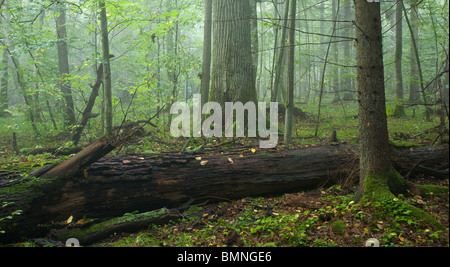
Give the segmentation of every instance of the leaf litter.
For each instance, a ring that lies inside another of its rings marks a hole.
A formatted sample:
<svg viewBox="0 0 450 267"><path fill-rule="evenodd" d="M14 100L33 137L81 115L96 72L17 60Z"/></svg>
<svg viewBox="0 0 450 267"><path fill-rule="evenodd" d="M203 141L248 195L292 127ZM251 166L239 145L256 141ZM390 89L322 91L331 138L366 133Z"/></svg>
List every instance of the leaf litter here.
<svg viewBox="0 0 450 267"><path fill-rule="evenodd" d="M424 210L437 219L446 227L446 231L439 231L419 221L408 221L408 211L403 214L394 214L390 217L381 218L372 205L354 203L351 188L343 189L340 185L327 188L321 188L307 192L291 193L276 197L245 198L238 200L206 204L192 207L183 213L184 219L161 226L150 226L148 230L137 233L118 235L94 246L136 246L159 247L164 246L173 247L177 246L192 247L291 247L363 247L369 239L374 238L379 241L380 246L417 247L449 247L449 195L440 196L430 195L421 197L413 194L409 196L400 196L405 201ZM432 181L423 178L417 183L438 183L448 187L449 180ZM337 226L341 227L339 231L334 231Z"/></svg>

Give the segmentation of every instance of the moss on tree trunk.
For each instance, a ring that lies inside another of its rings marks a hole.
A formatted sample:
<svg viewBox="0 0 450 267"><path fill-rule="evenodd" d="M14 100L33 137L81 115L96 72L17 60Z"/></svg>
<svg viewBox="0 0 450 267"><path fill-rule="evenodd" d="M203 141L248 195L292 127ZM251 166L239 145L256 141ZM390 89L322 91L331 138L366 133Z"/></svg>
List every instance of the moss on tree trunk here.
<svg viewBox="0 0 450 267"><path fill-rule="evenodd" d="M364 182L364 190L363 199L365 198L371 200L381 200L387 198L392 198L396 194L401 193L405 191L405 184L402 176L395 170L392 168L386 173L378 172L370 173L365 177Z"/></svg>
<svg viewBox="0 0 450 267"><path fill-rule="evenodd" d="M409 204L399 199L396 195L402 193L406 193L406 186L404 178L393 168L386 173L378 172L369 173L365 178L364 187L364 193L360 202L382 203L378 205L386 216L390 215L385 209L388 203L397 202L395 207L406 209L410 211L409 215L412 220L417 221L422 221L434 228L441 230L446 230L445 226L425 211ZM448 188L444 188L436 186L418 186L419 189L423 190L427 190L428 193L435 191L436 193L448 192Z"/></svg>

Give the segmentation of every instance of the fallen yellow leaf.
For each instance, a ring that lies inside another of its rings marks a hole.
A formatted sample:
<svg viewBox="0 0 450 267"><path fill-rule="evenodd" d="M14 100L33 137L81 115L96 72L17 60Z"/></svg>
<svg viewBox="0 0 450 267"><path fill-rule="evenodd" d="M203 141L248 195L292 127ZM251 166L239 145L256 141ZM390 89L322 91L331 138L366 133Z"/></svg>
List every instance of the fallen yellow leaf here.
<svg viewBox="0 0 450 267"><path fill-rule="evenodd" d="M199 163L203 166L207 164L208 162L208 160L204 160Z"/></svg>
<svg viewBox="0 0 450 267"><path fill-rule="evenodd" d="M251 152L254 153L256 152L256 149L255 148L251 148Z"/></svg>
<svg viewBox="0 0 450 267"><path fill-rule="evenodd" d="M230 158L228 158L228 161L232 164L234 164L234 161Z"/></svg>
<svg viewBox="0 0 450 267"><path fill-rule="evenodd" d="M76 224L79 225L88 223L94 220L91 219L81 219L77 221Z"/></svg>
<svg viewBox="0 0 450 267"><path fill-rule="evenodd" d="M73 216L72 215L66 220L66 224L70 224L73 220Z"/></svg>

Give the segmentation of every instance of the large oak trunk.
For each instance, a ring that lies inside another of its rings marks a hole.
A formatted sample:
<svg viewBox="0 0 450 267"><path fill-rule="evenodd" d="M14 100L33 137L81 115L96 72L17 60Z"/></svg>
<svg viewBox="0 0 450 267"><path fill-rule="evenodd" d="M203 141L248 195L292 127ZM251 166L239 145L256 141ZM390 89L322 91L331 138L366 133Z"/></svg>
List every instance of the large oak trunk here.
<svg viewBox="0 0 450 267"><path fill-rule="evenodd" d="M9 229L10 234L17 231L17 227L26 232L36 225L65 220L70 216L78 219L84 216L91 218L102 218L120 216L127 212L139 211L144 212L165 207L170 208L178 206L190 201L220 201L251 196L276 195L308 189L335 182L339 178L344 178L358 167L358 145L342 145L338 146L321 146L292 150L259 150L254 153L250 150L230 152L176 153L164 153L157 155L135 155L106 157L87 168L82 172L72 172L71 177L64 177L61 166L56 167L57 172L51 170L42 175L38 185L29 186L31 193L3 194L1 199L23 204L15 208L24 210L23 214L14 218L16 229ZM403 173L407 173L417 160L426 159L420 163L427 166L435 163L448 162L448 146L441 147L404 149L393 149L392 156L394 165ZM8 212L4 209L0 213L0 219ZM52 173L57 175L51 178Z"/></svg>

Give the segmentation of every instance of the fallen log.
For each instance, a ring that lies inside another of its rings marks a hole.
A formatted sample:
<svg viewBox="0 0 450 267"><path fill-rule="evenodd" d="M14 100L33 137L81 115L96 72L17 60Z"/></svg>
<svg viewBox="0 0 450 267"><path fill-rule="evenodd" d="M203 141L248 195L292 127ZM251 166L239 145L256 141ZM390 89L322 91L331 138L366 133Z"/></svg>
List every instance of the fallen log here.
<svg viewBox="0 0 450 267"><path fill-rule="evenodd" d="M238 199L243 197L276 195L308 189L335 182L339 178L343 179L358 166L358 145L341 145L337 146L319 146L300 149L287 149L257 150L255 154L251 149L231 152L223 151L216 151L197 153L153 154L107 157L88 166L81 165L84 171L74 171L65 175L60 165L45 173L40 179L13 185L10 190L0 187L0 197L3 201L16 203L0 211L0 219L18 209L24 210L22 215L14 217L10 223L0 228L10 234L21 236L27 236L33 232L35 225L65 220L70 216L77 218L104 218L121 216L125 213L135 211L144 212L159 209L163 207L172 208L189 201L216 201ZM396 169L405 174L418 159L424 159L421 164L433 167L449 160L447 145L439 147L420 147L412 149L403 149L393 148L392 159ZM0 240L8 235L0 235Z"/></svg>
<svg viewBox="0 0 450 267"><path fill-rule="evenodd" d="M116 233L133 233L147 228L151 225L158 225L167 223L173 220L179 219L183 216L175 210L169 210L165 208L161 208L160 210L146 212L139 214L126 214L120 217L111 219L100 223L96 223L85 227L82 225L79 227L75 227L71 229L65 229L53 230L50 235L57 240L63 241L71 238L75 238L84 246L89 245L107 238Z"/></svg>

